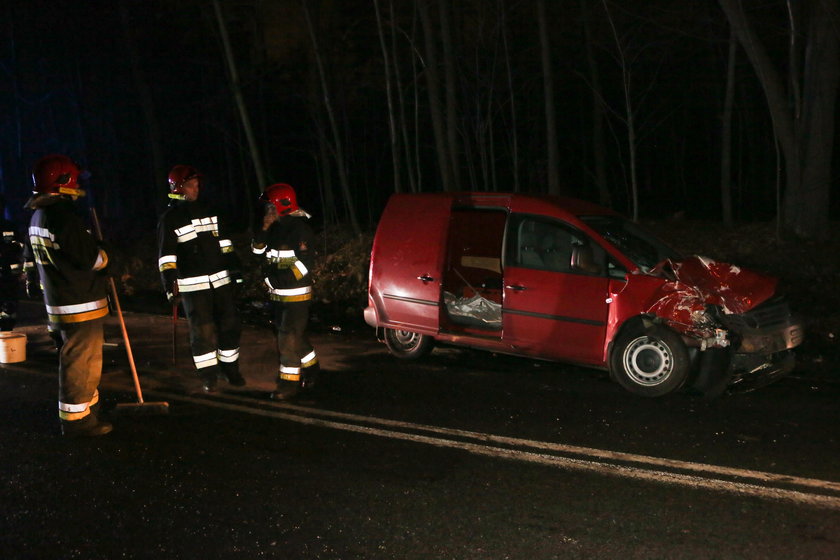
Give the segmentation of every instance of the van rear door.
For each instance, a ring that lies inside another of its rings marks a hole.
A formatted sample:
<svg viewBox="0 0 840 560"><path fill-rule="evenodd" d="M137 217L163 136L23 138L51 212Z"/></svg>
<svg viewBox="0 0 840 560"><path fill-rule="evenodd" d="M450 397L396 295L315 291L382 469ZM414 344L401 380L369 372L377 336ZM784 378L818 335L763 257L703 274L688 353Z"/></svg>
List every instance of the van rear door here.
<svg viewBox="0 0 840 560"><path fill-rule="evenodd" d="M442 272L453 198L449 194L429 195L396 194L391 197L384 211L376 232L371 257L371 264L369 294L372 304L376 307L379 326L413 331L424 334L437 334L440 324Z"/></svg>

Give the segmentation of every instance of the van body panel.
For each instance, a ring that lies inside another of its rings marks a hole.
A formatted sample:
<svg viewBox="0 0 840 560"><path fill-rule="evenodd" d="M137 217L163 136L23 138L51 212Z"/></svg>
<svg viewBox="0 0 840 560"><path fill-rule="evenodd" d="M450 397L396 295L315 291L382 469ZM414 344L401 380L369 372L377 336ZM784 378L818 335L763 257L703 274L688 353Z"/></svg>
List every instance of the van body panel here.
<svg viewBox="0 0 840 560"><path fill-rule="evenodd" d="M506 267L503 320L505 338L518 351L538 357L604 366L604 345L608 314L608 279L603 276L594 276L528 269L519 267Z"/></svg>
<svg viewBox="0 0 840 560"><path fill-rule="evenodd" d="M386 207L377 229L371 255L369 302L374 309L378 326L414 331L425 334L435 334L439 331L442 272L444 256L441 248L446 246L452 198L446 195L405 195L392 197ZM375 314L367 312L366 316Z"/></svg>

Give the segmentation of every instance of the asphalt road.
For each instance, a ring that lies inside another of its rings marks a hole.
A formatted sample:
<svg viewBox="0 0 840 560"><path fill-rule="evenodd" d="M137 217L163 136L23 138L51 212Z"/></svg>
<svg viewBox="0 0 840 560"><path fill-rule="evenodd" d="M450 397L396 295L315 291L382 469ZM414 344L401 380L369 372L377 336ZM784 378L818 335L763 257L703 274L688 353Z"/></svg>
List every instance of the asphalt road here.
<svg viewBox="0 0 840 560"><path fill-rule="evenodd" d="M0 504L0 547L4 558L334 558L339 559L758 558L840 558L840 452L837 381L801 372L766 389L707 402L683 394L662 400L642 400L623 393L602 372L462 350L440 349L422 363L395 362L367 331L319 325L314 341L327 372L317 390L290 405L268 401L276 363L268 329L248 326L242 341L243 371L250 385L211 396L201 394L189 368L185 324L179 321L176 363L172 363L171 319L154 315L127 314L129 332L148 401L167 401L171 410L165 415L113 410L114 433L94 440L70 440L59 436L55 408L55 360L35 308L26 308L20 330L29 336L26 362L0 366ZM106 408L132 400L130 377L117 323L110 319L102 391Z"/></svg>

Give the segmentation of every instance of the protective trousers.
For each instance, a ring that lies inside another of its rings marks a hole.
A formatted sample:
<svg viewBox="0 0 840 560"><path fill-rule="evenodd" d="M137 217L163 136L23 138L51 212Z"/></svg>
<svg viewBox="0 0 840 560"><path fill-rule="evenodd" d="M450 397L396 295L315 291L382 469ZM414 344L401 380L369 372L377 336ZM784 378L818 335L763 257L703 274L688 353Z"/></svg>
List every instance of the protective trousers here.
<svg viewBox="0 0 840 560"><path fill-rule="evenodd" d="M90 414L90 407L98 403L99 398L98 390L102 369L103 328L104 318L81 322L61 324L59 328L63 342L59 356L59 416L62 420L71 421L81 420Z"/></svg>
<svg viewBox="0 0 840 560"><path fill-rule="evenodd" d="M274 302L274 317L277 336L277 345L280 358L280 368L278 381L301 381L301 372L318 364L314 349L309 340L306 332L309 316L309 301L302 301L298 302Z"/></svg>
<svg viewBox="0 0 840 560"><path fill-rule="evenodd" d="M241 328L239 315L235 305L235 293L233 285L229 284L217 288L213 288L192 292L181 293L184 308L189 323L191 351L198 374L204 379L215 379L221 373L227 376L239 375L239 352Z"/></svg>

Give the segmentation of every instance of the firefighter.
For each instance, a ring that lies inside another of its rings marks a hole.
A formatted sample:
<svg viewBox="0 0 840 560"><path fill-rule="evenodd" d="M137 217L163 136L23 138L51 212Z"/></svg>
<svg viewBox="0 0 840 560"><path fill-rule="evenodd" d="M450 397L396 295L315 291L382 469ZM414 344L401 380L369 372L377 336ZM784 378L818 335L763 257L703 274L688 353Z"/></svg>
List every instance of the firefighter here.
<svg viewBox="0 0 840 560"><path fill-rule="evenodd" d="M264 256L263 265L265 284L272 302L280 365L275 391L270 395L274 399L281 400L293 398L301 389L312 388L315 383L319 367L315 351L306 334L312 291L312 276L314 252L314 235L306 220L312 217L298 206L294 189L288 184L277 183L266 188L260 199L264 206L264 214L261 227L257 227L252 244L253 254Z"/></svg>
<svg viewBox="0 0 840 560"><path fill-rule="evenodd" d="M73 202L85 194L79 185L80 167L65 155L49 155L38 160L33 171L34 193L26 205L35 210L30 222L28 237L43 291L48 319L54 331L60 333L63 343L59 355L59 416L63 434L70 436L99 436L113 431L110 423L98 418L96 411L99 400L98 386L101 378L104 317L108 314L105 269L108 264L108 256L89 232L74 210Z"/></svg>
<svg viewBox="0 0 840 560"><path fill-rule="evenodd" d="M225 237L216 214L210 212L204 204L198 201L202 176L195 167L187 165L175 165L168 176L170 206L160 219L158 226L159 268L167 299L174 305L182 301L189 325L191 349L196 370L202 381L204 391L210 393L217 391L217 379L223 375L232 386L243 386L247 383L239 371L240 319L235 303L235 283L241 283L241 276L231 240Z"/></svg>
<svg viewBox="0 0 840 560"><path fill-rule="evenodd" d="M20 240L20 236L15 224L5 218L5 200L0 194L0 233L2 237L0 241L0 331L12 331L16 323L22 268L22 249L23 245Z"/></svg>

